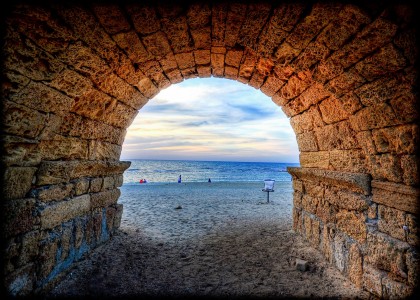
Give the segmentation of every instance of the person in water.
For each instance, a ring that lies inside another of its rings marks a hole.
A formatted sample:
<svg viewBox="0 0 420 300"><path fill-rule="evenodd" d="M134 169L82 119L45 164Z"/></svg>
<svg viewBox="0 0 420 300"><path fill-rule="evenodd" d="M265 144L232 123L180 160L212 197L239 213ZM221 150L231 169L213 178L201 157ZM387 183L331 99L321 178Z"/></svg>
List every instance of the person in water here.
<svg viewBox="0 0 420 300"><path fill-rule="evenodd" d="M181 175L179 175L178 182L179 183L181 183L182 179L181 181Z"/></svg>
<svg viewBox="0 0 420 300"><path fill-rule="evenodd" d="M211 183L211 179L209 177L208 182Z"/></svg>

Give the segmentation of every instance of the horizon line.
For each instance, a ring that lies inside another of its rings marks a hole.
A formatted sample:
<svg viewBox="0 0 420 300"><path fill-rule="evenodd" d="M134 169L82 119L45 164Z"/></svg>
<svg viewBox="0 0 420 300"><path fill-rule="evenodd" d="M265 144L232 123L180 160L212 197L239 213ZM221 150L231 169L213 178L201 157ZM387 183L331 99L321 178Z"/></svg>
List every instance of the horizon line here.
<svg viewBox="0 0 420 300"><path fill-rule="evenodd" d="M121 161L128 160L134 160L153 161L187 161L206 162L236 162L255 163L278 163L285 164L289 163L296 164L300 164L300 162L283 162L263 161L243 161L223 160L213 160L187 159L166 159L148 158L120 158Z"/></svg>

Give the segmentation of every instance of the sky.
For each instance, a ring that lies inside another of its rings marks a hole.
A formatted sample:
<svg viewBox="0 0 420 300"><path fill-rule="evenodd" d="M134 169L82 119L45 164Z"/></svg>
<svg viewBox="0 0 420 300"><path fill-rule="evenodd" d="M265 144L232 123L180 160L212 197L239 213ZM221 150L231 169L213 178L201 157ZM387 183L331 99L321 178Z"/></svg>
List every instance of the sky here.
<svg viewBox="0 0 420 300"><path fill-rule="evenodd" d="M248 85L233 80L218 78L193 78L171 86L163 90L146 104L140 111L128 129L122 148L121 159L156 159L179 160L225 161L297 163L299 153L295 135L288 119L280 108L271 99L260 91Z"/></svg>

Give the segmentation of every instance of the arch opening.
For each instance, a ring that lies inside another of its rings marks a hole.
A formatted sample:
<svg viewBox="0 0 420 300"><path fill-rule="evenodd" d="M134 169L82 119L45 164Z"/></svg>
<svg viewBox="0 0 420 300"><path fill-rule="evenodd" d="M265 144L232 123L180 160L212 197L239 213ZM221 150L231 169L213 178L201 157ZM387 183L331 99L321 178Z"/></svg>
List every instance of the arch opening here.
<svg viewBox="0 0 420 300"><path fill-rule="evenodd" d="M290 168L295 192L294 229L324 253L325 257L358 286L380 297L411 295L416 285L417 214L419 190L418 151L417 61L416 31L411 6L403 4L377 4L367 7L342 3L246 3L190 2L179 5L161 6L157 3L143 6L128 4L72 6L57 4L47 6L15 5L7 16L4 44L3 108L4 180L3 238L6 242L5 283L10 294L27 294L44 288L70 265L107 240L119 226L123 208L117 204L123 173L130 163L119 161L124 136L138 110L162 89L188 78L212 76L238 80L260 90L279 104L290 119L299 147L301 168Z"/></svg>

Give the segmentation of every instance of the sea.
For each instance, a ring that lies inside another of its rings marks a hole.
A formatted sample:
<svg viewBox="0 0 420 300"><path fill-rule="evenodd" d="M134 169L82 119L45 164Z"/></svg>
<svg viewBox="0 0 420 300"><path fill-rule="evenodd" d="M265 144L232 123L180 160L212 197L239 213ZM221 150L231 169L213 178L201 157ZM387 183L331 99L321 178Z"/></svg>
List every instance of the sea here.
<svg viewBox="0 0 420 300"><path fill-rule="evenodd" d="M262 182L267 179L278 181L291 181L291 176L287 171L287 167L299 167L299 163L252 162L214 161L173 160L158 160L130 159L131 165L124 173L124 185L139 185L140 181L146 179L147 184L176 183L180 175L183 183L190 182L208 182L209 178L213 182Z"/></svg>

